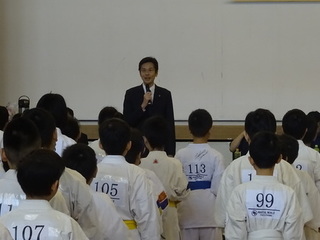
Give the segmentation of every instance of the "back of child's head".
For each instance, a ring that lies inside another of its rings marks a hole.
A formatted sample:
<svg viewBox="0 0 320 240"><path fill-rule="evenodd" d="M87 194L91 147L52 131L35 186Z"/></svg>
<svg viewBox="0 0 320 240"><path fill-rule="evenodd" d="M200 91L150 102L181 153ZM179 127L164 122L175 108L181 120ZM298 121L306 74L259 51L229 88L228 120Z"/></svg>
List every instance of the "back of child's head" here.
<svg viewBox="0 0 320 240"><path fill-rule="evenodd" d="M106 120L113 118L120 118L122 119L122 117L120 117L120 115L116 108L115 108L111 106L107 106L105 107L99 112L98 119L98 125L102 124L102 122L104 122Z"/></svg>
<svg viewBox="0 0 320 240"><path fill-rule="evenodd" d="M23 117L20 117L9 122L6 127L3 136L3 145L5 154L12 166L16 166L26 155L35 150L41 148L41 140L39 132L37 128L34 123L30 120Z"/></svg>
<svg viewBox="0 0 320 240"><path fill-rule="evenodd" d="M306 115L314 119L317 123L320 122L320 112L316 111L312 111L310 112Z"/></svg>
<svg viewBox="0 0 320 240"><path fill-rule="evenodd" d="M127 153L125 157L126 161L132 164L135 164L137 159L140 156L138 155L143 153L145 148L143 136L141 132L137 129L133 128L131 130L131 147L129 151Z"/></svg>
<svg viewBox="0 0 320 240"><path fill-rule="evenodd" d="M306 115L302 110L298 109L292 109L285 114L282 120L282 126L284 133L290 135L294 137L298 140L302 139L307 129L307 124L308 124Z"/></svg>
<svg viewBox="0 0 320 240"><path fill-rule="evenodd" d="M24 117L29 119L35 124L39 131L42 142L42 147L47 148L52 148L53 138L54 133L56 129L56 127L54 119L52 115L47 111L43 109L39 108L35 108L28 110L24 111L23 116Z"/></svg>
<svg viewBox="0 0 320 240"><path fill-rule="evenodd" d="M276 120L274 115L269 110L260 108L256 110L251 112L246 116L245 123L245 130L248 135L250 139L257 133L261 131L265 131L276 132Z"/></svg>
<svg viewBox="0 0 320 240"><path fill-rule="evenodd" d="M262 169L272 168L277 162L279 160L281 153L279 140L276 134L272 132L262 131L253 136L249 149L250 157L253 159L256 166Z"/></svg>
<svg viewBox="0 0 320 240"><path fill-rule="evenodd" d="M281 154L282 154L282 158L291 164L294 162L298 155L299 148L299 144L297 140L293 137L289 135L285 134L281 134L283 135L278 136L280 144Z"/></svg>
<svg viewBox="0 0 320 240"><path fill-rule="evenodd" d="M49 196L51 193L51 188L54 183L59 180L64 170L64 164L61 158L58 154L51 150L45 149L39 149L34 151L29 154L22 160L18 166L17 171L17 178L20 185L23 190L27 196L34 197L38 197Z"/></svg>
<svg viewBox="0 0 320 240"><path fill-rule="evenodd" d="M50 93L43 95L38 102L37 105L38 108L42 108L46 110L51 113L55 120L56 126L61 129L65 126L67 119L67 114L68 116L67 110L67 106L65 100L62 95L58 94Z"/></svg>
<svg viewBox="0 0 320 240"><path fill-rule="evenodd" d="M93 178L97 168L97 161L96 156L94 150L87 145L79 143L77 143L66 148L62 154L62 158L65 162L65 166L74 170L78 172L86 179L87 183Z"/></svg>
<svg viewBox="0 0 320 240"><path fill-rule="evenodd" d="M79 138L81 133L80 130L80 126L79 122L76 118L69 116L68 115L67 121L63 129L61 129L61 132L65 135L74 140L77 142Z"/></svg>
<svg viewBox="0 0 320 240"><path fill-rule="evenodd" d="M0 130L3 130L5 126L9 120L9 113L6 107L2 106L0 106Z"/></svg>
<svg viewBox="0 0 320 240"><path fill-rule="evenodd" d="M168 137L168 126L167 122L165 118L161 116L155 116L149 118L144 122L143 127L143 133L151 147L154 148L164 148L165 145Z"/></svg>
<svg viewBox="0 0 320 240"><path fill-rule="evenodd" d="M307 115L307 130L304 135L302 140L306 145L310 146L312 142L313 142L317 135L318 125L318 124L315 119Z"/></svg>
<svg viewBox="0 0 320 240"><path fill-rule="evenodd" d="M99 126L99 134L100 142L103 148L107 155L122 155L126 149L127 145L130 141L131 135L131 131L129 125L124 121L120 119L116 118L112 118L110 119L105 121L100 125Z"/></svg>
<svg viewBox="0 0 320 240"><path fill-rule="evenodd" d="M212 126L212 117L209 112L204 109L198 109L194 111L189 115L188 122L189 129L191 133L194 137L204 137L210 130Z"/></svg>

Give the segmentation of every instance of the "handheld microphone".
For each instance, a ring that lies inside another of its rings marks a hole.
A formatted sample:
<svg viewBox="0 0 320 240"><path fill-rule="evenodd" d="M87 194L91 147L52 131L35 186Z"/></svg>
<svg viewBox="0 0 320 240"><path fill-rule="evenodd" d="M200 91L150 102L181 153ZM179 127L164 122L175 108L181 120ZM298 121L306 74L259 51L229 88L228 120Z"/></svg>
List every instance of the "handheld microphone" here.
<svg viewBox="0 0 320 240"><path fill-rule="evenodd" d="M151 91L149 85L149 84L144 85L146 86L146 92L150 92L151 94ZM152 101L150 100L149 99L148 104L152 104Z"/></svg>

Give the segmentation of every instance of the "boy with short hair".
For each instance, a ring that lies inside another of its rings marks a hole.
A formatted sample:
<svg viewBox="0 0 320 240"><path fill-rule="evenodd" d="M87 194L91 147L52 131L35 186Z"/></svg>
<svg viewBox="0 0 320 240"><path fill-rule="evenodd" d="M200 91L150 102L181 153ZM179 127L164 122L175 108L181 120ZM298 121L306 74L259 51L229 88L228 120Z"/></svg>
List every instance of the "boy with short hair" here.
<svg viewBox="0 0 320 240"><path fill-rule="evenodd" d="M98 240L99 238L97 234L99 232L97 228L98 222L96 218L96 215L99 210L93 207L94 203L90 189L90 187L85 183L85 179L78 172L68 168L66 168L62 175L59 182L59 189L63 195L71 216L77 221L90 239ZM39 108L34 108L24 112L23 117L31 120L39 130L42 143L41 147L47 149L54 151L56 145L55 144L57 140L57 134L55 122L51 114L46 110Z"/></svg>
<svg viewBox="0 0 320 240"><path fill-rule="evenodd" d="M31 120L22 117L20 117L9 122L4 132L4 136L3 140L4 148L2 152L2 161L6 161L8 164L10 169L4 174L0 180L0 205L1 203L0 216L8 212L18 206L20 201L26 198L25 194L22 190L17 180L16 169L18 165L26 155L35 150L39 149L41 146L41 139L38 130ZM58 193L49 201L53 208L65 213L69 213L64 199L59 190Z"/></svg>
<svg viewBox="0 0 320 240"><path fill-rule="evenodd" d="M315 150L305 145L302 140L307 130L307 116L302 110L298 109L292 109L285 114L282 120L282 125L284 133L289 135L293 137L298 140L299 146L299 150L298 155L294 163L295 167L301 170L307 171L313 179L320 192L320 154Z"/></svg>
<svg viewBox="0 0 320 240"><path fill-rule="evenodd" d="M189 129L193 137L193 143L191 143L185 148L179 150L175 157L180 160L183 166L184 172L188 179L188 187L191 191L188 197L178 205L179 222L181 229L182 240L206 240L213 239L217 240L222 238L221 229L215 228L214 215L214 204L220 180L224 170L223 156L208 144L208 140L210 136L210 132L212 125L212 118L209 112L204 109L197 109L191 113L188 119L188 123Z"/></svg>
<svg viewBox="0 0 320 240"><path fill-rule="evenodd" d="M222 176L215 204L215 220L218 226L223 228L225 226L226 214L226 201L230 196L234 188L242 183L251 181L256 174L256 171L250 163L248 159L249 153L246 155L238 158L231 162L224 172ZM295 172L291 165L285 161L280 161L280 163L275 165L275 176L277 177L278 181L292 188L296 194L303 210L304 223L310 221L313 217L312 211L308 202L303 184L301 180ZM269 131L275 134L276 128L276 121L274 115L269 110L263 109L258 109L247 114L245 121L245 137L249 144L250 145L251 140L255 134L261 131Z"/></svg>
<svg viewBox="0 0 320 240"><path fill-rule="evenodd" d="M95 192L91 190L93 201L98 211L97 214L97 219L98 229L101 233L101 239L106 240L125 240L129 239L129 233L127 228L120 217L112 201L108 195L104 193L99 192ZM68 147L64 150L62 158L66 165L66 167L77 171L86 179L86 183L90 185L97 172L97 161L94 150L85 144L78 143Z"/></svg>
<svg viewBox="0 0 320 240"><path fill-rule="evenodd" d="M62 159L54 152L49 150L39 149L26 156L24 160L20 162L17 171L17 178L20 185L28 199L21 201L19 207L12 211L1 217L0 221L7 227L11 234L16 239L63 239L86 240L88 239L76 221L67 215L53 209L48 202L51 200L58 190L60 176L64 170L64 165Z"/></svg>
<svg viewBox="0 0 320 240"><path fill-rule="evenodd" d="M256 176L253 177L252 181L238 185L233 191L227 204L227 218L225 232L226 239L237 239L241 240L248 239L252 240L265 239L270 239L299 240L304 239L302 211L294 191L289 187L277 181L273 174L275 165L281 161L281 154L278 137L273 133L269 132L260 132L253 137L249 148L250 153L249 160L256 171Z"/></svg>
<svg viewBox="0 0 320 240"><path fill-rule="evenodd" d="M320 208L319 210L320 202L320 193L310 175L305 171L297 169L293 164L298 155L299 148L299 144L297 140L293 137L289 135L283 134L279 136L282 158L292 165L292 167L295 171L302 181L309 203L313 212L313 219L306 223L304 228L306 239L311 240L316 240L320 239L319 226L320 228Z"/></svg>
<svg viewBox="0 0 320 240"><path fill-rule="evenodd" d="M130 126L121 119L113 118L102 123L99 127L100 144L105 151L107 156L98 164L98 170L96 178L92 182L91 186L95 191L107 193L114 202L118 212L130 230L131 237L135 240L160 240L160 235L159 226L157 216L157 209L150 185L149 184L144 171L138 167L131 164L127 163L124 157L130 148L131 144L130 139Z"/></svg>
<svg viewBox="0 0 320 240"><path fill-rule="evenodd" d="M169 200L169 207L163 215L163 236L168 240L175 240L179 239L180 230L179 228L177 208L177 202L184 200L190 192L187 189L188 182L182 170L182 165L179 160L168 156L164 150L165 145L168 134L166 120L162 117L157 116L147 119L143 127L143 131L145 138L145 144L149 151L148 157L141 159L140 166L153 171L163 184Z"/></svg>

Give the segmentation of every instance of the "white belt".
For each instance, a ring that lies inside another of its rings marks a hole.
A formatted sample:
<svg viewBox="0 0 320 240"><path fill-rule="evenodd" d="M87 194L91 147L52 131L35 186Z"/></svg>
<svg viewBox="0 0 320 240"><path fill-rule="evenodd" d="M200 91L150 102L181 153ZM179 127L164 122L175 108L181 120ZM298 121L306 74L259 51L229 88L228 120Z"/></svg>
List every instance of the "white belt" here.
<svg viewBox="0 0 320 240"><path fill-rule="evenodd" d="M276 230L270 229L262 229L264 230L252 231L254 232L249 232L248 236L248 240L262 240L260 239L267 240L271 239L274 240L283 240L283 238L282 233Z"/></svg>

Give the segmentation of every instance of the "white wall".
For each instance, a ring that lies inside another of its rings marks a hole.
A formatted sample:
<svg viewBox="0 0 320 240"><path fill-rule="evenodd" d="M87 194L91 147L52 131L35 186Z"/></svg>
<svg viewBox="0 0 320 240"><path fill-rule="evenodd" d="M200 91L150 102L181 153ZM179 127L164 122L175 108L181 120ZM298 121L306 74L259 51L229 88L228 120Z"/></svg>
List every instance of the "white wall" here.
<svg viewBox="0 0 320 240"><path fill-rule="evenodd" d="M296 107L308 111L318 109L318 83L320 59L320 5L316 3L236 3L226 0L56 0L0 0L0 105L17 101L18 97L25 94L31 98L31 106L35 106L39 98L45 93L51 91L63 94L69 106L73 108L78 119L96 119L101 107L108 105L116 106L121 112L125 89L141 83L137 70L138 62L142 57L151 55L157 57L160 63L160 70L157 82L172 91L174 101L176 120L186 119L191 111L200 107L208 109L216 120L242 120L248 112L258 107L270 108L279 120L287 110Z"/></svg>

